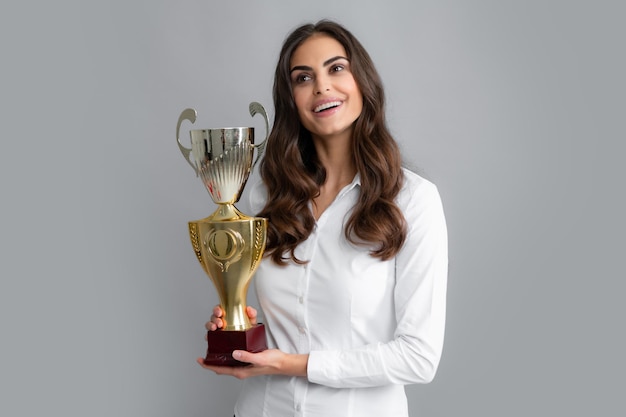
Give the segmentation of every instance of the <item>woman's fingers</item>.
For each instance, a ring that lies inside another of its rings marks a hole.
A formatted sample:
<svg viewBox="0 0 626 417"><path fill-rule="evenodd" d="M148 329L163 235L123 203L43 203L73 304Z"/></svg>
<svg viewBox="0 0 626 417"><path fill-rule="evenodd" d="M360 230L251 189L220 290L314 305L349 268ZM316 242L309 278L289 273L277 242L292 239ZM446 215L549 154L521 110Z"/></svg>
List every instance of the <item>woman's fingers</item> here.
<svg viewBox="0 0 626 417"><path fill-rule="evenodd" d="M205 324L206 329L209 331L214 331L218 329L223 328L224 324L222 318L224 313L222 308L218 305L214 307L212 316L210 321ZM256 325L257 323L257 317L258 313L256 309L247 305L246 312L250 320L251 324Z"/></svg>
<svg viewBox="0 0 626 417"><path fill-rule="evenodd" d="M252 307L248 306L246 310L246 314L247 314L250 320L251 324L256 325L257 323L257 310Z"/></svg>
<svg viewBox="0 0 626 417"><path fill-rule="evenodd" d="M214 307L212 316L211 317L210 321L205 324L206 329L209 331L214 331L218 329L223 327L223 320L220 318L223 316L223 312L222 308L218 305Z"/></svg>
<svg viewBox="0 0 626 417"><path fill-rule="evenodd" d="M207 322L205 325L207 331L214 331L218 329L219 328L223 327L223 323L221 319L214 318L212 317L211 321Z"/></svg>

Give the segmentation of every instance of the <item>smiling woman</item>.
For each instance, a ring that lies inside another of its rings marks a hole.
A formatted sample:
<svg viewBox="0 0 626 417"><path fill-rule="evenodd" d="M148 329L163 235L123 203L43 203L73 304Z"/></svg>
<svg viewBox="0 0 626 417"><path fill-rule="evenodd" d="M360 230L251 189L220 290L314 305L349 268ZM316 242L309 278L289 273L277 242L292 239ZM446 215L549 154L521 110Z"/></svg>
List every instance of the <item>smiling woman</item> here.
<svg viewBox="0 0 626 417"><path fill-rule="evenodd" d="M252 207L269 220L266 255L255 275L257 296L265 317L269 349L260 353L235 351L232 356L250 366L232 368L201 365L217 373L246 379L235 410L237 417L265 415L297 415L309 417L370 416L406 417L408 413L404 384L430 382L436 373L443 345L447 276L447 232L441 201L435 185L402 168L400 152L385 123L383 86L367 52L351 33L336 23L324 21L295 29L285 40L276 70L274 88L275 119L261 167L262 184L252 190ZM222 326L222 310L218 306L207 328L214 331ZM256 319L256 311L248 310L251 319Z"/></svg>

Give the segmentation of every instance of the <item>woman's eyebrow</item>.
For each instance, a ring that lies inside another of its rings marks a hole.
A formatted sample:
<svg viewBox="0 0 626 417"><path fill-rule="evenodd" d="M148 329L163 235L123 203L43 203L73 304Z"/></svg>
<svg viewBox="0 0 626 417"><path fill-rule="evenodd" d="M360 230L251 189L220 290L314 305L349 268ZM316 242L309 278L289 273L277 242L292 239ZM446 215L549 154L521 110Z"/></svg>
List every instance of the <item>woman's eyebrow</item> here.
<svg viewBox="0 0 626 417"><path fill-rule="evenodd" d="M336 61L337 60L342 59L349 60L345 57L341 56L336 56L327 60L323 63L323 66L327 66Z"/></svg>
<svg viewBox="0 0 626 417"><path fill-rule="evenodd" d="M342 59L349 60L345 57L341 56L335 56L323 62L323 67L327 66L331 64L337 60ZM290 73L297 70L310 71L312 71L312 67L306 66L296 66L292 68L291 67Z"/></svg>

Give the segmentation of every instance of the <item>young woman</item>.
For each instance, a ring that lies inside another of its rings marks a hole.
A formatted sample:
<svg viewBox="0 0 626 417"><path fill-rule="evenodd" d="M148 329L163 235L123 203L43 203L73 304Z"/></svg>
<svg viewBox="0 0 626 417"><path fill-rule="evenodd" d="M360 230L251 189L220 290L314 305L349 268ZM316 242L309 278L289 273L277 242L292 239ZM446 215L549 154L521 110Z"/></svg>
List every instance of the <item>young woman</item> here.
<svg viewBox="0 0 626 417"><path fill-rule="evenodd" d="M236 417L281 416L331 417L336 416L408 416L404 384L431 382L439 363L444 335L447 271L447 233L441 201L435 185L402 168L399 148L386 127L382 83L367 52L349 31L334 22L324 21L296 28L285 40L276 70L274 88L275 119L260 170L263 184L251 191L254 207L269 220L266 256L254 276L257 295L265 320L269 349L260 353L234 351L234 358L251 364L246 367L209 367L212 371L246 380L235 409ZM222 325L219 306L207 328L212 331ZM249 314L254 319L257 313L251 308Z"/></svg>

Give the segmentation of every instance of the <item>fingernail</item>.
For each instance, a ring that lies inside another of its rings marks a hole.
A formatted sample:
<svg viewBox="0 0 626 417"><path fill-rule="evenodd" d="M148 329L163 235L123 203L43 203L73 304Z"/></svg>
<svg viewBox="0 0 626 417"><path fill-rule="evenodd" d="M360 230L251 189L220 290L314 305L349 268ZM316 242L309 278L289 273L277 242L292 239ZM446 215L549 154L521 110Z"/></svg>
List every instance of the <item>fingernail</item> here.
<svg viewBox="0 0 626 417"><path fill-rule="evenodd" d="M234 359L237 359L241 358L241 352L239 351L233 351L232 355Z"/></svg>

